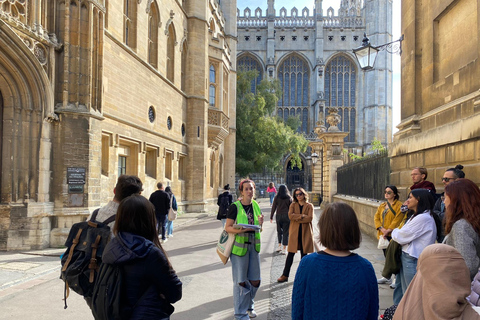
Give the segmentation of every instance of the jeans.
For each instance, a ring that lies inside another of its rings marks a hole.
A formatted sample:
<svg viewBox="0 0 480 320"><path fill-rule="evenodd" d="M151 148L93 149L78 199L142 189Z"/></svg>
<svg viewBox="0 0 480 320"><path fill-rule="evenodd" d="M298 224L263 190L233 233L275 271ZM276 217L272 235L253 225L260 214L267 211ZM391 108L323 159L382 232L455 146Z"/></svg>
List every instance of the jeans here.
<svg viewBox="0 0 480 320"><path fill-rule="evenodd" d="M274 198L276 194L277 193L271 192L269 192L270 201L270 205L274 204L273 203Z"/></svg>
<svg viewBox="0 0 480 320"><path fill-rule="evenodd" d="M400 276L398 273L395 278L395 288L393 294L393 304L398 305L400 302L403 296L403 292L401 282Z"/></svg>
<svg viewBox="0 0 480 320"><path fill-rule="evenodd" d="M223 229L224 227L225 229L226 218L225 219L221 219Z"/></svg>
<svg viewBox="0 0 480 320"><path fill-rule="evenodd" d="M418 259L413 257L406 253L402 251L401 258L401 267L399 275L401 284L402 294L402 298L403 296L407 290L409 285L416 273L417 269L417 263ZM400 299L401 301L401 296Z"/></svg>
<svg viewBox="0 0 480 320"><path fill-rule="evenodd" d="M166 232L167 236L169 236L173 234L173 221L170 221L167 216L165 223Z"/></svg>
<svg viewBox="0 0 480 320"><path fill-rule="evenodd" d="M235 320L250 320L246 310L254 310L254 299L259 286L255 288L249 281L257 281L261 280L260 271L260 259L259 254L255 249L255 234L251 233L248 240L249 242L246 255L242 256L231 254L230 258L232 265L233 287L234 311ZM241 283L245 286L240 285Z"/></svg>

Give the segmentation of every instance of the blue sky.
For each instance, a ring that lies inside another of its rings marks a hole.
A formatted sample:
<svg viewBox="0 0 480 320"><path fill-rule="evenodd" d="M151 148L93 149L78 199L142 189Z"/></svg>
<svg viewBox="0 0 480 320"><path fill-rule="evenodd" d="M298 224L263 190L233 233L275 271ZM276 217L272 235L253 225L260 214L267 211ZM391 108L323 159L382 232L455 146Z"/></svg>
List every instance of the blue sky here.
<svg viewBox="0 0 480 320"><path fill-rule="evenodd" d="M393 132L399 131L395 128L400 122L400 107L401 103L400 84L401 77L400 70L400 56L396 55L393 55L393 83L392 87L393 91L392 95L393 115ZM312 14L314 5L314 0L275 0L275 7L277 10L284 7L289 11L294 5L299 11L306 6L310 9L310 13ZM401 37L401 17L400 12L401 4L401 0L393 0L393 10L392 33L393 41ZM249 7L253 12L258 6L264 10L267 8L267 0L237 0L237 6L242 12L245 7ZM335 11L335 15L340 6L341 0L323 0L323 8L324 12L331 6Z"/></svg>

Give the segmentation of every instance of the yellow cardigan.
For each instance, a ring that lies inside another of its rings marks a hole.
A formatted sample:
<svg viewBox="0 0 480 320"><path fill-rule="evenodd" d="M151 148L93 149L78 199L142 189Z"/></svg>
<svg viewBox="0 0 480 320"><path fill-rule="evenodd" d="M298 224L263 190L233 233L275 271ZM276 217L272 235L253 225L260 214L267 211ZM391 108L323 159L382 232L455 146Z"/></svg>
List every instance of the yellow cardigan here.
<svg viewBox="0 0 480 320"><path fill-rule="evenodd" d="M396 212L396 216L389 208L385 217L385 221L383 227L387 229L394 229L398 227L404 218L404 214L400 210L402 204L399 200L395 200L392 206L393 210ZM377 229L382 226L383 218L383 212L386 206L388 207L386 202L383 202L378 208L376 212L374 217L375 227L378 231L377 232L377 240L383 233Z"/></svg>

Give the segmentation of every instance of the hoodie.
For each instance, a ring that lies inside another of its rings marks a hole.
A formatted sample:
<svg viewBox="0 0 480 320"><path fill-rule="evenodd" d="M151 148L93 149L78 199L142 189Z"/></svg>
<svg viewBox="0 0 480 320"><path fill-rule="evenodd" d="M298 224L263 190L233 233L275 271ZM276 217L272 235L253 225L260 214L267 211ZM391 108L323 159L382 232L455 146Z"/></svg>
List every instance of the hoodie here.
<svg viewBox="0 0 480 320"><path fill-rule="evenodd" d="M182 284L175 272L169 263L165 254L150 241L140 236L129 233L120 232L117 237L113 238L107 245L103 254L103 263L121 266L123 271L125 294L125 310L133 310L130 319L168 319L175 309L171 304L181 299L182 295Z"/></svg>

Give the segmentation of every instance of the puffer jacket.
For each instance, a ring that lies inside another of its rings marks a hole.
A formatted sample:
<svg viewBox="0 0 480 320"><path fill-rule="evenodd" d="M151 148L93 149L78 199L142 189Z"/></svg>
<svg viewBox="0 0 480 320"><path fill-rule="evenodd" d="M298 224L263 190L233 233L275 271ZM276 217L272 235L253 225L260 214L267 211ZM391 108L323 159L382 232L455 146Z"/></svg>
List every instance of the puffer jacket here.
<svg viewBox="0 0 480 320"><path fill-rule="evenodd" d="M472 281L471 288L471 292L470 296L467 297L467 299L471 304L475 306L480 307L480 268L479 270Z"/></svg>
<svg viewBox="0 0 480 320"><path fill-rule="evenodd" d="M124 276L125 300L122 310L132 310L129 319L157 319L168 320L175 309L171 304L181 299L182 295L182 284L163 252L150 241L140 236L129 233L121 232L108 243L103 254L103 263L122 266Z"/></svg>

